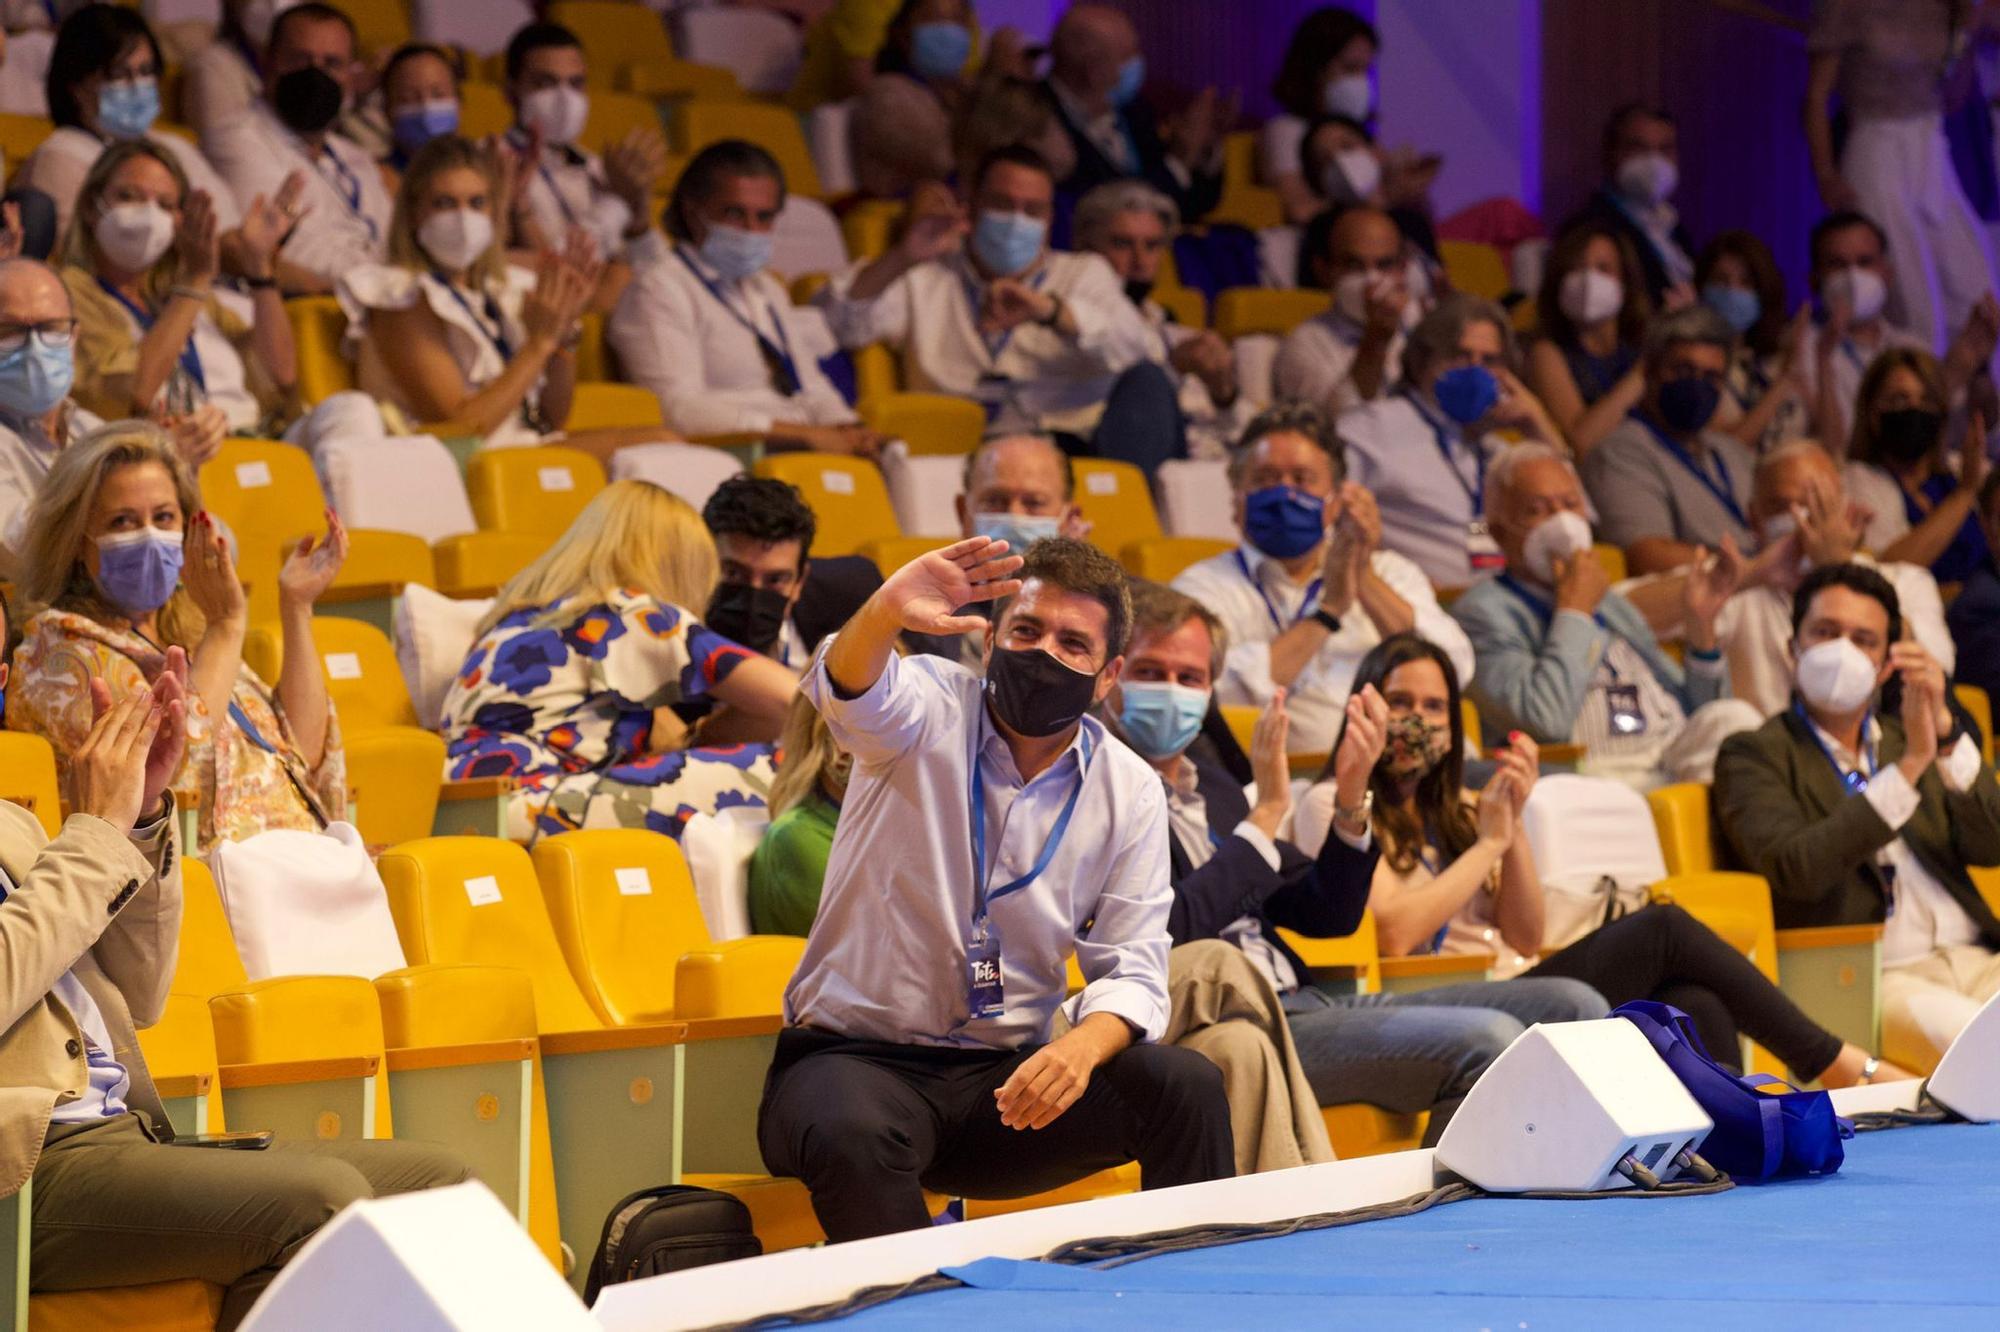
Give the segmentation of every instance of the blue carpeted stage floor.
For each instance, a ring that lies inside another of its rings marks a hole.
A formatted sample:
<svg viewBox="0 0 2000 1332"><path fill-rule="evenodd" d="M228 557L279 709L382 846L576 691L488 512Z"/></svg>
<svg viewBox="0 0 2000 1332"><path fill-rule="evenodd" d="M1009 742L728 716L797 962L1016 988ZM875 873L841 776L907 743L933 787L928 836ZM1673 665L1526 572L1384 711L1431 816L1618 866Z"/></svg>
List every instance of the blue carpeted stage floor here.
<svg viewBox="0 0 2000 1332"><path fill-rule="evenodd" d="M1738 1188L1716 1196L1566 1202L1477 1199L1414 1216L1147 1260L1108 1272L993 1259L957 1273L980 1286L892 1302L845 1325L875 1328L1263 1328L1321 1326L1470 1328L1505 1332L1646 1327L1721 1329L1821 1328L2000 1329L2000 1126L1918 1126L1864 1135L1849 1142L1846 1163L1835 1177Z"/></svg>

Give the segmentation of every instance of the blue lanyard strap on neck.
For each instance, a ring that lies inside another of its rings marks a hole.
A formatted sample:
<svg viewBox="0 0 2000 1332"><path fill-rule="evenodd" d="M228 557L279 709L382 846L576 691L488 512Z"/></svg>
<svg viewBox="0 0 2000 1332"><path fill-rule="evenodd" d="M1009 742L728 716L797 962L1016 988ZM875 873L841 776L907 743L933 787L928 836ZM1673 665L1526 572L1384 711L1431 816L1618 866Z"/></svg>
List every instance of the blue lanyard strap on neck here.
<svg viewBox="0 0 2000 1332"><path fill-rule="evenodd" d="M776 366L781 366L788 381L782 388L787 397L803 390L795 359L791 351L781 312L774 309L771 313L778 341L774 343L745 313L740 311L728 300L723 292L696 264L683 247L675 247L676 255L708 293L727 313L753 335L766 359Z"/></svg>
<svg viewBox="0 0 2000 1332"><path fill-rule="evenodd" d="M978 329L982 299L981 291L968 271L962 277L969 304L969 316L987 349L990 362L995 368L1017 329L1018 324L1001 332L996 339L989 337ZM1039 291L1048 271L1045 266L1027 280L1030 289Z"/></svg>
<svg viewBox="0 0 2000 1332"><path fill-rule="evenodd" d="M143 331L150 331L157 317L133 301L100 276L97 280L99 286L129 312L138 323ZM177 360L181 367L205 393L206 389L205 377L191 330Z"/></svg>
<svg viewBox="0 0 2000 1332"><path fill-rule="evenodd" d="M376 222L361 209L362 185L359 176L346 165L329 144L323 144L315 162L316 167L319 159L330 161L339 180L327 182L333 186L350 213L367 227L370 243L379 238ZM320 175L324 181L326 174L321 170Z"/></svg>
<svg viewBox="0 0 2000 1332"><path fill-rule="evenodd" d="M1482 517L1487 461L1486 451L1477 440L1465 439L1464 443L1471 452L1475 462L1476 481L1469 484L1455 459L1452 446L1453 435L1462 433L1437 415L1422 399L1417 391L1406 387L1405 395L1413 407L1432 429L1438 449L1445 463L1446 470L1466 493L1472 517Z"/></svg>
<svg viewBox="0 0 2000 1332"><path fill-rule="evenodd" d="M1801 702L1794 701L1793 709L1827 762L1850 794L1860 794L1865 792L1876 769L1877 743L1867 739L1873 712L1863 716L1861 732L1866 749L1859 755L1863 766L1853 771L1844 770L1820 734L1819 728L1814 724Z"/></svg>
<svg viewBox="0 0 2000 1332"><path fill-rule="evenodd" d="M1538 615L1545 629L1552 622L1556 607L1515 578L1510 571L1497 576L1496 581ZM1614 632L1600 612L1593 612L1592 617L1597 625L1608 632Z"/></svg>
<svg viewBox="0 0 2000 1332"><path fill-rule="evenodd" d="M1283 632L1290 627L1284 621L1277 608L1261 585L1240 549L1233 552L1236 564L1243 577L1261 599L1274 627ZM1315 578L1306 588L1300 612L1292 620L1293 625L1302 622L1310 613L1312 607L1316 605L1323 583L1323 578Z"/></svg>
<svg viewBox="0 0 2000 1332"><path fill-rule="evenodd" d="M1726 461L1719 450L1710 449L1716 475L1711 476L1680 443L1668 436L1657 424L1635 410L1630 416L1647 430L1655 440L1727 510L1741 528L1748 529L1750 525L1734 493Z"/></svg>
<svg viewBox="0 0 2000 1332"><path fill-rule="evenodd" d="M433 269L431 275L453 298L479 331L492 343L504 362L512 359L511 345L506 336L502 312L490 294L484 295L485 319L475 310L465 296L442 271Z"/></svg>
<svg viewBox="0 0 2000 1332"><path fill-rule="evenodd" d="M974 861L974 924L983 928L991 904L1032 884L1046 870L1066 834L1086 778L1092 745L1086 736L1079 753L1077 778L1034 864L1026 874L989 891L985 858L986 838L986 818L984 806L984 781L980 756L974 753L971 793L972 850Z"/></svg>

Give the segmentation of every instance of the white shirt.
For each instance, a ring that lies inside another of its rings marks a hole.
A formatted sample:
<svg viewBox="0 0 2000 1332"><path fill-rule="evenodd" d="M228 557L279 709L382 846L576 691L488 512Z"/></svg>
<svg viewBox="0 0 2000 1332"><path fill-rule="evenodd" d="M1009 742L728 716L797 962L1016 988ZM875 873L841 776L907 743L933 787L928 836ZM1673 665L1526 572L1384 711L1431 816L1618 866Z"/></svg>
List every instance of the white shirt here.
<svg viewBox="0 0 2000 1332"><path fill-rule="evenodd" d="M1879 344L1871 348L1862 347L1851 339L1832 353L1829 372L1838 406L1838 420L1827 446L1838 454L1851 434L1854 406L1867 365L1883 351L1902 348L1930 351L1929 341L1889 323L1884 319ZM1824 334L1824 326L1816 323L1809 328L1799 359L1802 382L1801 397L1810 410L1817 410L1819 392L1820 340Z"/></svg>
<svg viewBox="0 0 2000 1332"><path fill-rule="evenodd" d="M1317 577L1303 585L1293 581L1280 563L1246 544L1188 567L1172 581L1172 587L1205 605L1221 622L1229 640L1223 670L1216 683L1217 699L1226 704L1266 706L1276 687L1270 675L1270 644L1317 605ZM1341 631L1330 635L1292 683L1287 695L1291 750L1302 753L1325 753L1333 747L1360 658L1385 637L1357 601L1341 618ZM1378 549L1371 557L1371 569L1413 608L1416 632L1443 649L1457 670L1462 688L1473 679L1474 652L1462 628L1439 606L1430 582L1411 561L1391 551ZM1246 565L1256 581L1244 577Z"/></svg>
<svg viewBox="0 0 2000 1332"><path fill-rule="evenodd" d="M660 400L669 427L691 436L767 431L775 422L812 425L848 424L856 415L818 366L818 342L825 335L805 328L780 282L767 271L736 283L720 277L690 246L660 247L636 270L610 317L606 332L626 379L653 392ZM778 390L758 337L788 357L802 388L789 396Z"/></svg>
<svg viewBox="0 0 2000 1332"><path fill-rule="evenodd" d="M1276 400L1305 402L1336 414L1345 413L1367 401L1350 378L1364 330L1339 311L1328 311L1299 325L1283 339L1273 369L1273 387ZM1373 400L1382 400L1400 379L1405 336L1400 330L1392 338Z"/></svg>
<svg viewBox="0 0 2000 1332"><path fill-rule="evenodd" d="M973 398L988 405L991 429L1090 431L1101 414L1117 374L1153 357L1158 338L1129 300L1113 270L1096 254L1049 252L1026 279L1035 289L1059 296L1076 322L1077 336L1073 340L1053 329L1027 322L990 341L978 328L976 304L987 284L962 254L920 264L898 278L873 300L859 301L847 296L861 264L833 282L818 298L836 338L847 349L882 341L902 351L907 388Z"/></svg>
<svg viewBox="0 0 2000 1332"><path fill-rule="evenodd" d="M1774 716L1790 704L1794 676L1788 652L1793 637L1790 593L1770 586L1742 590L1729 597L1716 621L1716 634L1726 656L1731 696L1751 703L1764 717ZM1904 622L1920 644L1937 659L1948 676L1956 669L1955 645L1947 627L1939 588L1928 570L1906 562L1876 563L1858 551L1851 562L1873 568L1885 577L1896 592Z"/></svg>
<svg viewBox="0 0 2000 1332"><path fill-rule="evenodd" d="M205 133L202 148L234 193L238 206L247 208L256 196L275 197L285 178L296 170L305 172L305 188L299 200L304 211L279 257L332 282L358 266L383 260L393 207L377 164L359 146L336 134L327 134L321 153L311 155L303 141L278 120L269 105L259 100L245 114L226 119Z"/></svg>
<svg viewBox="0 0 2000 1332"><path fill-rule="evenodd" d="M1637 203L1619 194L1618 200L1624 211L1645 236L1660 262L1670 283L1684 284L1692 281L1694 268L1693 259L1680 247L1673 234L1679 222L1677 210L1665 200L1650 205Z"/></svg>
<svg viewBox="0 0 2000 1332"><path fill-rule="evenodd" d="M0 410L0 576L15 578L32 505L61 446L42 431L39 422L24 421ZM73 439L103 423L99 418L70 402L65 439Z"/></svg>
<svg viewBox="0 0 2000 1332"><path fill-rule="evenodd" d="M1920 961L1934 951L1981 942L1979 927L1899 836L1877 852L1877 862L1891 879L1892 892L1882 940L1882 966L1900 966ZM1869 774L1864 797L1890 828L1900 830L1918 810L1922 797L1897 766L1891 763ZM1980 755L1969 736L1961 736L1954 748L1939 757L1936 767L1947 788L1956 793L1966 792L1979 773ZM1843 748L1830 734L1812 722L1815 735L1844 775L1858 769L1857 756ZM1867 722L1869 751L1879 742L1880 724L1872 715Z"/></svg>
<svg viewBox="0 0 2000 1332"><path fill-rule="evenodd" d="M1007 1049L1048 1040L1051 1020L1066 991L1065 961L1073 951L1088 985L1065 1009L1074 1022L1097 1012L1115 1013L1148 1042L1165 1032L1171 889L1166 802L1155 770L1086 715L1070 747L1047 769L1024 785L1006 743L987 715L982 677L936 657L890 655L881 678L857 699L840 699L825 671L825 644L800 685L855 763L830 854L819 911L785 998L785 1020L859 1038L908 1044ZM990 904L991 931L1000 938L1005 1009L994 1017L970 1018L968 948L974 937L974 874L997 888L1029 873L1080 779L1069 827L1040 877ZM975 762L985 785L986 864L974 865L970 802Z"/></svg>
<svg viewBox="0 0 2000 1332"><path fill-rule="evenodd" d="M1414 562L1435 586L1461 588L1492 573L1473 574L1467 549L1468 525L1482 513L1484 467L1506 447L1504 440L1490 433L1471 443L1454 424L1446 427L1451 456L1448 462L1439 447L1437 430L1406 393L1397 391L1339 416L1336 429L1346 444L1347 474L1375 496L1382 516L1384 546ZM1461 675L1461 686L1469 680L1469 671Z"/></svg>
<svg viewBox="0 0 2000 1332"><path fill-rule="evenodd" d="M47 192L57 208L59 243L66 230L86 174L108 145L83 128L73 126L57 128L22 166L20 183ZM186 175L190 189L206 191L213 203L218 234L239 228L243 215L233 191L194 144L179 136L155 128L146 135L147 142L171 155ZM7 53L10 65L13 51L10 41Z"/></svg>
<svg viewBox="0 0 2000 1332"><path fill-rule="evenodd" d="M541 163L521 178L522 197L546 245L560 245L571 226L581 226L593 236L601 256L616 258L626 251L624 232L633 219L629 205L609 188L601 158L574 146L544 145ZM507 136L517 149L525 146L525 138L517 128Z"/></svg>

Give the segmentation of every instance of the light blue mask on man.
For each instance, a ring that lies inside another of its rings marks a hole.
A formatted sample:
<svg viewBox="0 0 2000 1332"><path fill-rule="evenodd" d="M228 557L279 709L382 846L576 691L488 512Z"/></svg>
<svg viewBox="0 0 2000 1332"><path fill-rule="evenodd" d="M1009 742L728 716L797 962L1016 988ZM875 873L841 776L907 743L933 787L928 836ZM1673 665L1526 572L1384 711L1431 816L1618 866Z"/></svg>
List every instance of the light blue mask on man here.
<svg viewBox="0 0 2000 1332"><path fill-rule="evenodd" d="M99 125L103 132L118 140L136 140L145 136L158 117L161 104L157 81L152 78L140 78L128 82L103 84L99 91L97 112Z"/></svg>
<svg viewBox="0 0 2000 1332"><path fill-rule="evenodd" d="M988 210L980 212L971 241L974 255L985 268L998 276L1014 276L1027 269L1039 255L1045 242L1047 225L1045 221L1020 213Z"/></svg>
<svg viewBox="0 0 2000 1332"><path fill-rule="evenodd" d="M73 380L73 347L66 342L59 346L48 345L39 331L31 331L25 337L21 346L0 357L0 409L22 418L35 418L47 413L68 396Z"/></svg>
<svg viewBox="0 0 2000 1332"><path fill-rule="evenodd" d="M911 31L910 62L912 71L922 78L936 80L953 78L961 72L970 56L972 43L971 34L963 25L948 21L933 21L919 24Z"/></svg>
<svg viewBox="0 0 2000 1332"><path fill-rule="evenodd" d="M759 273L770 263L773 247L772 233L756 232L721 224L711 224L699 248L700 258L727 280L742 281Z"/></svg>
<svg viewBox="0 0 2000 1332"><path fill-rule="evenodd" d="M1164 681L1160 682L1125 682L1120 685L1122 700L1118 723L1129 745L1143 757L1156 761L1182 752L1198 735L1209 708L1210 692Z"/></svg>
<svg viewBox="0 0 2000 1332"><path fill-rule="evenodd" d="M1113 105L1119 107L1127 105L1136 98L1144 86L1146 75L1145 56L1136 54L1129 58L1120 66L1117 80L1109 95Z"/></svg>
<svg viewBox="0 0 2000 1332"><path fill-rule="evenodd" d="M991 540L1005 540L1008 544L1010 554L1021 555L1037 540L1059 536L1060 520L1056 517L1020 514L994 511L974 513L973 524L976 533Z"/></svg>

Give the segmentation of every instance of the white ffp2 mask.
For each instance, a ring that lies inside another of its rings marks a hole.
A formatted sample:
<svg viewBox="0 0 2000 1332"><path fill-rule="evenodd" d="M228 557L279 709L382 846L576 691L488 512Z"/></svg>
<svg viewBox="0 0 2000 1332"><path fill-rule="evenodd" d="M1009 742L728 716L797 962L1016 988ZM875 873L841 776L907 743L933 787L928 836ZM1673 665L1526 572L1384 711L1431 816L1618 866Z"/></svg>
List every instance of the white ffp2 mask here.
<svg viewBox="0 0 2000 1332"><path fill-rule="evenodd" d="M1796 670L1796 682L1801 695L1810 706L1827 712L1841 714L1851 713L1865 705L1876 690L1878 669L1865 653L1847 638L1840 638L1819 643L1799 654Z"/></svg>

